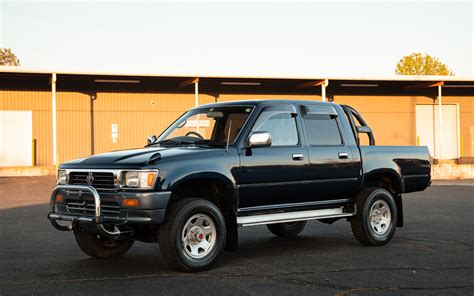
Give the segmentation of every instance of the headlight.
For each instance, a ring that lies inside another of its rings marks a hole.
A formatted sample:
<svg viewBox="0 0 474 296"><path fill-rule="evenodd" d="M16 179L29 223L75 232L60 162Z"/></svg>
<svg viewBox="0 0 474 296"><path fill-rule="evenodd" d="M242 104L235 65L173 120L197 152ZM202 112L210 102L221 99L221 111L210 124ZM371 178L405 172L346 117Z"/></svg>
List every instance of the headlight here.
<svg viewBox="0 0 474 296"><path fill-rule="evenodd" d="M159 171L126 171L122 173L122 186L128 188L151 189L154 185Z"/></svg>
<svg viewBox="0 0 474 296"><path fill-rule="evenodd" d="M68 180L67 179L67 176L68 178L66 170L58 170L57 180L57 184L62 185L67 184Z"/></svg>

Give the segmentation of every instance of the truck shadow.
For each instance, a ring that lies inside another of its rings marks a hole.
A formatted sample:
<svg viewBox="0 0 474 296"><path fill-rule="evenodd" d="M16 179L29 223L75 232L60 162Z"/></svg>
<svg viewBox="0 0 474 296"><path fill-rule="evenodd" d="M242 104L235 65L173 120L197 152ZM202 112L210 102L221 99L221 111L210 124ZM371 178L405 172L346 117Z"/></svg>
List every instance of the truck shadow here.
<svg viewBox="0 0 474 296"><path fill-rule="evenodd" d="M160 257L158 244L148 244L137 242L129 252L120 258L108 259L93 259L86 256L77 246L72 233L68 232L59 232L52 227L46 217L48 210L48 204L41 204L0 210L0 247L0 251L5 258L9 258L6 264L0 264L0 273L28 273L40 279L49 279L57 277L65 280L69 279L94 278L118 278L140 276L147 276L184 275L171 270ZM216 268L208 272L212 274L219 273L219 270L232 270L233 266L246 266L250 262L261 262L272 261L282 257L301 257L310 252L333 253L339 253L341 249L352 248L356 243L346 225L342 224L338 226L335 233L333 226L321 225L317 222L309 222L301 236L293 238L282 238L273 236L264 226L245 228L239 230L240 239L239 250L235 252L224 252Z"/></svg>

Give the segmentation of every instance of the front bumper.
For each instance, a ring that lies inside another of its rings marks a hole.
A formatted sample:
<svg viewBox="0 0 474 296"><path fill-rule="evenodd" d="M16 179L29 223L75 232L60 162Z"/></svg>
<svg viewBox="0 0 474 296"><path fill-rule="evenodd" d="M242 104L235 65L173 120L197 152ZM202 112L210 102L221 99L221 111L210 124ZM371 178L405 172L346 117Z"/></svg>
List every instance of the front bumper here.
<svg viewBox="0 0 474 296"><path fill-rule="evenodd" d="M71 185L57 185L51 194L50 207L48 218L55 228L62 230L69 230L59 224L55 221L62 221L99 224L159 224L163 222L171 192L98 192L93 186ZM139 199L139 205L132 207L123 206L123 200L128 198ZM63 202L56 202L56 198L60 193L63 197ZM79 209L77 205L81 206Z"/></svg>

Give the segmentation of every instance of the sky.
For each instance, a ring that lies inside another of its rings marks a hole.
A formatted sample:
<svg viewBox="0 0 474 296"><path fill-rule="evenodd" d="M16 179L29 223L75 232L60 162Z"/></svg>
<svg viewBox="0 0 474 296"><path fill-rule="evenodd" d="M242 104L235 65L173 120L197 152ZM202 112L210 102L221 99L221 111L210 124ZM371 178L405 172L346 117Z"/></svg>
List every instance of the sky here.
<svg viewBox="0 0 474 296"><path fill-rule="evenodd" d="M474 76L473 1L457 2L453 1L433 2L422 1L374 2L275 2L203 3L195 1L182 3L173 2L91 1L26 1L0 0L0 47L12 48L25 68L86 72L150 73L158 74L302 77L354 77L393 76L395 67L400 58L413 52L427 53L438 58L449 66L457 76Z"/></svg>

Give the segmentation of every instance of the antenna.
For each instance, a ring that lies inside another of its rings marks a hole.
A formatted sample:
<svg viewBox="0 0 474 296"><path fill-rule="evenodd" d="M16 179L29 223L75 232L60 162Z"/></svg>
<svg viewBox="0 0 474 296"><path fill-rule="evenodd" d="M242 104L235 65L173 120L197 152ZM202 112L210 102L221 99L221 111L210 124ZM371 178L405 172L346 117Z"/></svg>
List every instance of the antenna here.
<svg viewBox="0 0 474 296"><path fill-rule="evenodd" d="M230 139L231 128L232 124L232 119L230 119L229 124L228 135L227 137L226 150L228 152L229 143Z"/></svg>

